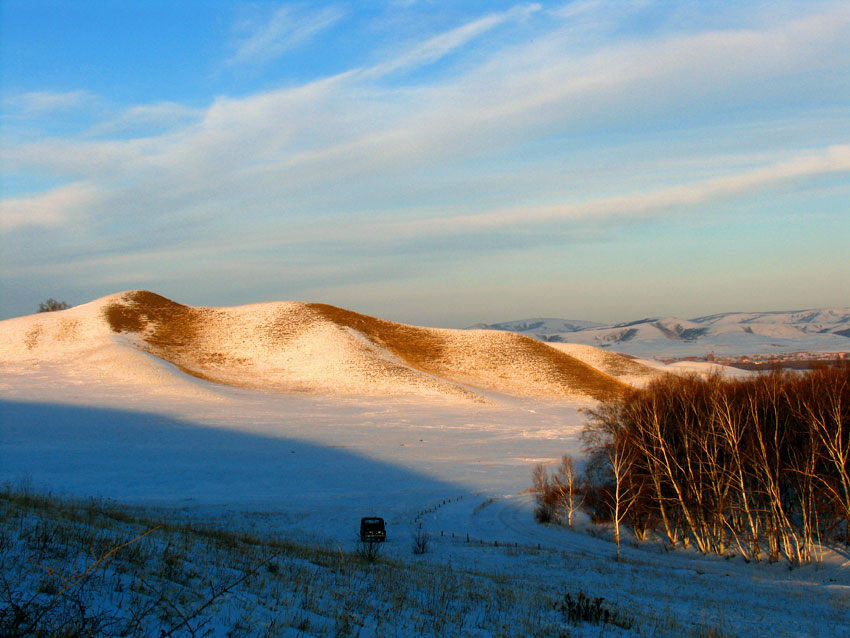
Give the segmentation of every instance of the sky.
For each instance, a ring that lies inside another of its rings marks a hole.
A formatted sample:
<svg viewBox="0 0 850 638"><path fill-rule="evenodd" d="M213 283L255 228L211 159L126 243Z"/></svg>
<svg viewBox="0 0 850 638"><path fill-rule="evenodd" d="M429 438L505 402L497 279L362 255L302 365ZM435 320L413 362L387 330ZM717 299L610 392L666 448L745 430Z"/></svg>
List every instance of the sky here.
<svg viewBox="0 0 850 638"><path fill-rule="evenodd" d="M815 0L730 2L623 0L523 3L488 1L253 2L129 0L3 0L0 11L0 319L32 313L49 296L76 305L121 290L147 289L189 305L219 306L283 300L317 301L407 323L454 328L531 317L560 317L609 323L649 316L696 317L725 311L761 311L850 306L850 3Z"/></svg>

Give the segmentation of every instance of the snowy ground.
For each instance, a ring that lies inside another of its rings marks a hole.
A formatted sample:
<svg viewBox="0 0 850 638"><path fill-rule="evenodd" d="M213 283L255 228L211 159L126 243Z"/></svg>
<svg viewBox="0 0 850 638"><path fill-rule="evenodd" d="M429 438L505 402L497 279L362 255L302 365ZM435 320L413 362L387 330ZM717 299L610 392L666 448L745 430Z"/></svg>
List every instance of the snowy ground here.
<svg viewBox="0 0 850 638"><path fill-rule="evenodd" d="M350 534L354 519L374 512L399 521L432 502L464 494L490 498L516 494L529 486L531 466L580 451L577 438L587 403L550 403L502 397L502 405L479 405L403 398L393 399L281 395L217 385L189 377L188 381L206 391L198 395L144 394L143 388L101 383L94 398L88 385L76 385L61 369L44 364L24 373L19 366L6 366L0 376L3 398L2 479L26 478L35 485L78 495L92 494L130 502L161 503L195 509L228 508L297 511L307 519L302 528L338 539Z"/></svg>
<svg viewBox="0 0 850 638"><path fill-rule="evenodd" d="M386 556L496 575L519 588L544 585L553 592L582 591L605 598L638 617L646 633L659 635L824 636L850 635L850 562L846 553L830 551L824 563L790 571L784 563L749 565L737 560L707 559L682 551L665 554L655 542L625 549L623 562L615 563L613 544L593 535L535 524L528 493L532 466L568 453L580 456L579 434L588 404L502 397L490 406L433 399L278 395L217 385L186 376L179 392L119 379L78 377L65 364L4 363L0 372L0 479L71 495L95 495L158 508L169 516L188 516L352 550L360 516L378 514L388 520ZM428 554L412 557L411 536L421 526L432 538Z"/></svg>

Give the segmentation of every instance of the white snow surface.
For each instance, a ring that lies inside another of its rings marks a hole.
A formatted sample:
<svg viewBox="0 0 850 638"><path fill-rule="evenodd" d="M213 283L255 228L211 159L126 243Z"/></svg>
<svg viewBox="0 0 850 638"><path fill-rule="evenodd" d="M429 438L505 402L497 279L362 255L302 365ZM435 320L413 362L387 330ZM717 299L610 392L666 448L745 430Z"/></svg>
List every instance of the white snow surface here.
<svg viewBox="0 0 850 638"><path fill-rule="evenodd" d="M701 557L689 551L663 552L657 541L625 546L623 562L614 562L612 542L587 533L536 524L528 489L535 464L556 462L564 453L582 459L579 436L592 401L512 396L491 392L489 404L446 399L444 395L394 396L277 393L218 384L189 376L176 367L138 350L127 335L113 333L104 324L86 320L111 298L69 310L2 322L0 353L0 481L24 481L38 488L71 495L96 495L243 526L251 526L352 549L360 516L381 515L388 523L387 554L409 561L411 533L420 522L432 537L432 549L422 560L505 574L506 580L541 579L563 583L564 591L586 591L648 617L688 619L736 636L836 636L850 626L850 555L843 549L828 550L824 564L799 568ZM593 349L568 348L602 369L612 361ZM255 317L269 309L263 305L238 310ZM314 378L333 373L323 363L315 363ZM308 343L298 365L314 360ZM243 352L263 346L252 342L246 332ZM597 530L582 517L579 528ZM21 352L20 339L32 345ZM336 379L352 372L343 367Z"/></svg>

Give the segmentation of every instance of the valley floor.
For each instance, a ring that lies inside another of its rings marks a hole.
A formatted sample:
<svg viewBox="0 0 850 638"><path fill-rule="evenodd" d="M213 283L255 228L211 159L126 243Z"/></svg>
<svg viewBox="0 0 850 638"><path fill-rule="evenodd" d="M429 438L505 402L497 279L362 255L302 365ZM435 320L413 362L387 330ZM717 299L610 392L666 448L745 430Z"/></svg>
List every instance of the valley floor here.
<svg viewBox="0 0 850 638"><path fill-rule="evenodd" d="M315 586L296 585L307 577L251 576L206 608L215 635L239 635L234 624L247 627L241 635L469 636L622 635L838 636L850 627L850 557L844 548L829 548L822 563L789 570L787 564L747 564L739 559L704 558L683 550L665 552L657 542L626 547L620 563L604 533L582 520L583 532L540 526L534 520L530 487L532 466L570 454L581 457L579 436L588 404L504 398L490 405L419 400L275 395L189 380L198 391L177 393L104 379L93 387L90 378L75 379L65 366L13 364L0 369L0 480L17 487L8 493L6 521L16 520L18 531L44 525L80 526L84 523L59 516L56 507L27 509L13 494L51 492L69 498L99 497L102 508L130 509L139 519L112 530L115 545L165 521L166 526L143 540L155 549L183 544L189 573L210 574L203 561L217 561L209 536L191 531L213 527L256 539L249 562L228 572L231 581L241 568L247 572L285 545L273 568L291 575L312 564ZM556 604L580 592L605 599L605 605L635 622L629 630L614 624L568 623ZM39 588L43 558L30 554L29 540L6 527L4 573L12 576L16 564L21 587ZM388 520L388 539L375 565L358 559L356 534L360 516L379 515ZM117 553L115 567L104 570L104 584L125 589L135 581ZM144 573L151 590L137 591L139 605L165 586L159 575ZM81 546L65 553L78 569L96 558ZM420 531L429 537L427 553L413 554L413 539ZM205 600L182 592L188 609ZM102 592L98 600L114 606L119 598Z"/></svg>

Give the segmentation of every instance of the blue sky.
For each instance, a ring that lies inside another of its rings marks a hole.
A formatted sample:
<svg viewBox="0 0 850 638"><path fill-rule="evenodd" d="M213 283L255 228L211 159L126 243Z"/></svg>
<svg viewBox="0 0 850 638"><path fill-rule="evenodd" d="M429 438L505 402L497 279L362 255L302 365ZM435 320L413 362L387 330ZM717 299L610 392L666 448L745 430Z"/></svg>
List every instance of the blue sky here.
<svg viewBox="0 0 850 638"><path fill-rule="evenodd" d="M400 321L450 327L537 315L613 322L652 315L696 316L732 310L775 310L850 305L850 6L845 2L706 2L582 0L550 3L392 1L319 3L5 0L0 6L2 197L0 205L0 318L28 314L47 296L78 304L119 290L144 288L193 305L231 305L272 300L321 301Z"/></svg>

